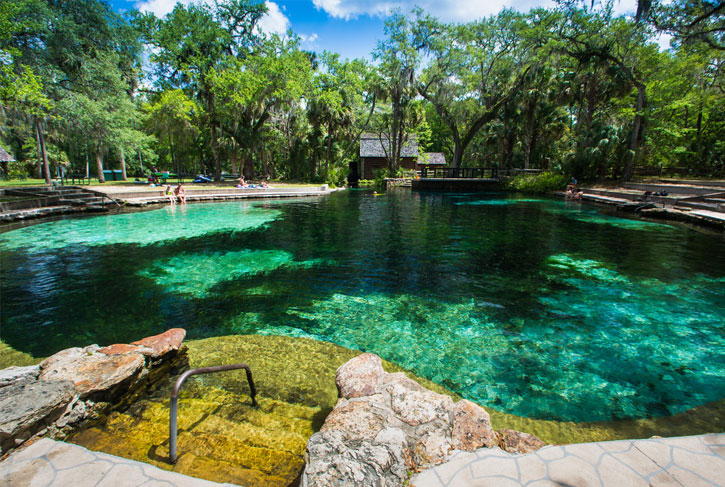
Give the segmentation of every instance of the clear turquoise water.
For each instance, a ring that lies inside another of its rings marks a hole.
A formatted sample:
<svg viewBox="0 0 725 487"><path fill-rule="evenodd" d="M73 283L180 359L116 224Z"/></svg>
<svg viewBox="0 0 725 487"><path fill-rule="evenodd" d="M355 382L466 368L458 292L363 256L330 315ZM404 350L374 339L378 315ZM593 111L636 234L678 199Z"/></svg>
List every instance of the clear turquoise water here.
<svg viewBox="0 0 725 487"><path fill-rule="evenodd" d="M500 194L453 194L413 193L403 190L376 197L361 191L347 191L322 199L252 203L199 204L137 213L65 220L32 225L0 235L0 339L15 348L42 357L69 346L126 342L176 326L187 328L189 338L254 333L313 337L378 354L484 405L521 416L579 421L667 416L725 397L725 239L683 227L630 219L596 207L544 198L518 198Z"/></svg>

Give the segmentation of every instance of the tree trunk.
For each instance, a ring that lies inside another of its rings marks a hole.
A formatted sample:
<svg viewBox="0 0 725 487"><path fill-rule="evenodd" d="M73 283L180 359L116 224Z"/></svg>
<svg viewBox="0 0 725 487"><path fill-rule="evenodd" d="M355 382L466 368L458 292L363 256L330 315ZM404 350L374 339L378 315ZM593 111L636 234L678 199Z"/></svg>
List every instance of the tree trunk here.
<svg viewBox="0 0 725 487"><path fill-rule="evenodd" d="M39 120L36 120L36 128L38 136L40 143L40 147L42 156L43 170L46 185L51 185L51 179L49 163L48 159L46 146L44 134Z"/></svg>
<svg viewBox="0 0 725 487"><path fill-rule="evenodd" d="M630 148L628 156L626 160L622 180L626 181L630 180L633 174L639 151L639 147L642 136L642 124L643 118L642 114L646 101L646 86L640 83L636 86L638 91L636 108L630 140Z"/></svg>
<svg viewBox="0 0 725 487"><path fill-rule="evenodd" d="M123 148L120 148L120 156L122 175L122 179L123 181L127 181L127 174L125 158L124 152Z"/></svg>
<svg viewBox="0 0 725 487"><path fill-rule="evenodd" d="M331 127L328 127L328 133L326 151L325 177L327 180L329 173L329 169L331 156L332 136L332 131Z"/></svg>
<svg viewBox="0 0 725 487"><path fill-rule="evenodd" d="M103 160L102 145L98 144L95 155L96 159L97 167L97 172L99 183L105 183L105 179L103 175Z"/></svg>
<svg viewBox="0 0 725 487"><path fill-rule="evenodd" d="M43 165L42 148L40 140L39 122L36 119L35 124L35 130L37 149L37 178L42 180L43 176Z"/></svg>

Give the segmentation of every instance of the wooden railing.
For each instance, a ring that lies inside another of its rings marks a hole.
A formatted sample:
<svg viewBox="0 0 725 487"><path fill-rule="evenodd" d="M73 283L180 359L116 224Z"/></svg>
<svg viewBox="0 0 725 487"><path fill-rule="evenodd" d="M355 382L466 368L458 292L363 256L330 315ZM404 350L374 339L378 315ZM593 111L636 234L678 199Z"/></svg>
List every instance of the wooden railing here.
<svg viewBox="0 0 725 487"><path fill-rule="evenodd" d="M492 167L461 168L443 167L438 167L432 168L422 167L420 171L420 178L459 178L463 179L476 178L487 178L494 179L498 178L498 167Z"/></svg>

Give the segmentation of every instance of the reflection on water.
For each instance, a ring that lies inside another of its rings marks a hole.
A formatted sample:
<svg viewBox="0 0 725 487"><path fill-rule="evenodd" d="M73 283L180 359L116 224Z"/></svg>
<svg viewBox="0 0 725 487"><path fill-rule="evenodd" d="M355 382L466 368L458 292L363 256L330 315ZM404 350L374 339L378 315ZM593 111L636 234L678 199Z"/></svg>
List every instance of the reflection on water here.
<svg viewBox="0 0 725 487"><path fill-rule="evenodd" d="M584 204L497 195L415 193L396 191L377 198L363 192L343 192L322 200L247 204L188 205L186 211L158 211L47 223L0 235L3 310L0 337L14 348L40 357L69 346L130 341L175 326L185 327L191 339L248 333L311 337L378 354L483 405L523 417L565 421L604 421L671 416L725 398L725 241L676 226L624 219Z"/></svg>

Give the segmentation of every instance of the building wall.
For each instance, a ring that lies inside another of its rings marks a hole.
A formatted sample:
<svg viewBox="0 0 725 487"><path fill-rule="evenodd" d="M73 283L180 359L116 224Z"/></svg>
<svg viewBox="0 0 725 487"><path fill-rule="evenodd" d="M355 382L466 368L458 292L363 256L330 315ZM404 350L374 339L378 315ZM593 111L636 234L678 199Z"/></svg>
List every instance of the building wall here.
<svg viewBox="0 0 725 487"><path fill-rule="evenodd" d="M384 158L361 157L360 164L360 169L359 173L362 179L374 179L374 171L388 168L388 161ZM416 158L401 158L401 167L404 169L412 170L416 169Z"/></svg>

